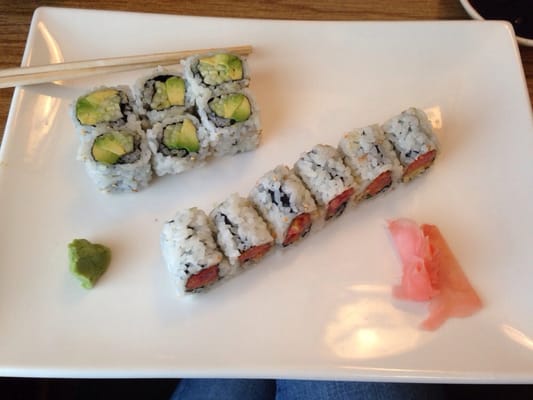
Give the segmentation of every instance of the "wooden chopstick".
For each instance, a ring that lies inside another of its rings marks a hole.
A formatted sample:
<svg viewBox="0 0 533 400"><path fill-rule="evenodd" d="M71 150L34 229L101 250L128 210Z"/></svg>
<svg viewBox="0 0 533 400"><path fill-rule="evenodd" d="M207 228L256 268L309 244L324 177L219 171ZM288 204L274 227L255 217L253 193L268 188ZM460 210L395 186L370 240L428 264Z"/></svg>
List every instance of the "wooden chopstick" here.
<svg viewBox="0 0 533 400"><path fill-rule="evenodd" d="M102 73L120 72L129 70L173 64L191 55L216 51L221 50L240 55L249 55L252 51L252 46L244 45L245 46L226 47L222 49L212 49L190 50L142 55L98 59L81 61L51 64L39 66L12 68L0 70L0 88L12 87L22 85L29 85L62 80L76 79Z"/></svg>

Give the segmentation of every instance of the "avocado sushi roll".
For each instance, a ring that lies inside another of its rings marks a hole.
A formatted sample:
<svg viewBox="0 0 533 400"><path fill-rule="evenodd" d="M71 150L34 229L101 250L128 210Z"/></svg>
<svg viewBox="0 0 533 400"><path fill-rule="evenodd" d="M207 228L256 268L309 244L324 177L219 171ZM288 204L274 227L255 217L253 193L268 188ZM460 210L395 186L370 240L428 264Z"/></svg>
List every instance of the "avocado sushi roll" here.
<svg viewBox="0 0 533 400"><path fill-rule="evenodd" d="M384 192L399 182L402 175L402 168L391 144L387 139L383 131L379 125L375 124L362 128L356 129L344 135L339 143L339 149L343 157L346 164L351 168L359 189L357 199L367 199L375 196L380 193Z"/></svg>
<svg viewBox="0 0 533 400"><path fill-rule="evenodd" d="M138 80L134 90L136 102L136 106L138 114L147 118L151 125L167 118L183 114L193 109L194 105L194 98L187 82L180 73L159 67L151 74Z"/></svg>
<svg viewBox="0 0 533 400"><path fill-rule="evenodd" d="M423 172L432 165L436 157L438 150L438 144L430 122L423 110L413 108L409 108L398 115L390 119L383 125L383 129L388 139L392 144L403 168L402 180L406 183Z"/></svg>
<svg viewBox="0 0 533 400"><path fill-rule="evenodd" d="M266 222L259 215L248 199L241 197L237 194L232 194L226 200L215 207L209 215L215 226L217 242L231 264L237 267L259 261L273 246L274 240L268 229Z"/></svg>
<svg viewBox="0 0 533 400"><path fill-rule="evenodd" d="M234 54L223 52L213 52L215 53L202 54L189 57L182 61L185 78L190 84L195 96L203 96L205 97L216 96L224 92L239 90L248 86L250 81L249 74L249 67L245 58Z"/></svg>
<svg viewBox="0 0 533 400"><path fill-rule="evenodd" d="M147 144L145 134L140 128L140 121L130 122L126 125L118 128L110 126L98 126L80 138L80 144L78 158L84 162L87 172L100 190L107 192L120 192L137 191L147 186L152 176L150 161L151 154Z"/></svg>
<svg viewBox="0 0 533 400"><path fill-rule="evenodd" d="M215 241L213 228L205 212L197 207L178 211L173 218L165 223L161 235L161 244L162 254L178 294L196 293L204 290L220 280L233 274L233 270L224 258Z"/></svg>
<svg viewBox="0 0 533 400"><path fill-rule="evenodd" d="M205 129L199 122L197 118L190 114L186 114L166 119L160 123L156 123L152 128L147 131L148 144L153 154L152 159L153 168L156 175L161 176L168 174L176 174L184 171L204 164L209 155L209 141Z"/></svg>
<svg viewBox="0 0 533 400"><path fill-rule="evenodd" d="M116 87L100 87L79 97L76 101L73 108L75 122L82 134L95 127L100 126L119 127L127 124L128 120L136 118L132 104L132 95L130 89L125 86L118 86Z"/></svg>
<svg viewBox="0 0 533 400"><path fill-rule="evenodd" d="M210 138L212 153L216 156L232 155L242 152L250 151L256 149L260 141L261 131L259 113L255 101L250 92L246 90L235 92L230 92L214 97L197 99L198 110L202 123L207 130Z"/></svg>
<svg viewBox="0 0 533 400"><path fill-rule="evenodd" d="M302 182L288 167L281 165L261 177L249 195L251 201L268 224L270 229L274 234L276 242L284 247L291 245L309 233L318 215L318 210L315 202L311 194L306 188Z"/></svg>
<svg viewBox="0 0 533 400"><path fill-rule="evenodd" d="M340 154L334 147L327 145L320 144L315 146L309 151L302 154L294 166L294 171L301 179L312 194L318 206L322 209L325 221L341 215L355 194L355 183L350 170L344 163Z"/></svg>

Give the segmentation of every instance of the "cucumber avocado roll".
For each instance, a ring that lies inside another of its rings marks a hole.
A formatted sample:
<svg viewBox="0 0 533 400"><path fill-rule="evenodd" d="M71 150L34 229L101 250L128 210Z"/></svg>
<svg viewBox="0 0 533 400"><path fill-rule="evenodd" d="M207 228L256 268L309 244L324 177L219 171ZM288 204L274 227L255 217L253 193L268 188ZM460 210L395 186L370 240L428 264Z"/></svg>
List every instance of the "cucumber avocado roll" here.
<svg viewBox="0 0 533 400"><path fill-rule="evenodd" d="M198 112L203 124L209 133L212 151L215 156L231 155L242 152L253 150L258 146L260 139L261 131L259 115L255 102L250 92L246 90L242 90L237 92L229 92L215 97L203 98L198 101Z"/></svg>
<svg viewBox="0 0 533 400"><path fill-rule="evenodd" d="M195 96L209 97L216 96L229 91L237 91L246 87L249 85L249 78L248 65L245 58L225 52L216 52L192 56L182 61L185 79L190 85Z"/></svg>
<svg viewBox="0 0 533 400"><path fill-rule="evenodd" d="M144 132L140 129L140 121L129 121L124 127L118 128L107 126L98 126L82 136L79 151L78 158L84 162L87 172L100 190L107 192L118 192L137 191L145 187L151 179L152 174L150 162L151 155Z"/></svg>
<svg viewBox="0 0 533 400"><path fill-rule="evenodd" d="M148 141L150 149L153 153L152 162L155 173L159 176L167 174L176 174L197 166L202 165L205 161L209 154L209 142L205 130L194 115L185 114L175 117L166 119L161 123L156 123L147 133Z"/></svg>
<svg viewBox="0 0 533 400"><path fill-rule="evenodd" d="M142 116L147 118L151 125L167 118L183 114L191 110L194 106L194 99L189 89L189 85L181 75L182 74L158 67L152 74L137 81L135 86L136 104L137 112Z"/></svg>
<svg viewBox="0 0 533 400"><path fill-rule="evenodd" d="M75 104L75 119L79 125L87 127L92 127L104 124L116 126L120 126L126 124L129 115L133 114L129 91L127 88L111 87L102 87L79 97Z"/></svg>

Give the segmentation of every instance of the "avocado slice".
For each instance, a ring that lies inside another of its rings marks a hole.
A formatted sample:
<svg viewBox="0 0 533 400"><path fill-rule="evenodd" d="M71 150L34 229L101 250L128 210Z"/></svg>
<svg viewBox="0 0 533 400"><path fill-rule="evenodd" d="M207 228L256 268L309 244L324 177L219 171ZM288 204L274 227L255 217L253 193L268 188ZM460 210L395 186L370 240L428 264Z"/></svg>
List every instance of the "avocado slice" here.
<svg viewBox="0 0 533 400"><path fill-rule="evenodd" d="M210 107L215 114L220 117L234 120L237 122L241 122L247 120L251 113L251 106L249 100L244 94L238 93L234 93L226 96L222 96L214 99L209 103Z"/></svg>
<svg viewBox="0 0 533 400"><path fill-rule="evenodd" d="M82 286L87 289L91 289L105 272L110 264L111 258L111 252L109 248L100 244L94 244L85 239L75 239L68 244L69 264L70 270L80 281Z"/></svg>
<svg viewBox="0 0 533 400"><path fill-rule="evenodd" d="M166 80L165 84L168 97L168 102L169 100L170 105L183 106L185 103L185 84L183 79L177 76L173 76Z"/></svg>
<svg viewBox="0 0 533 400"><path fill-rule="evenodd" d="M117 163L121 156L131 152L134 150L134 139L131 134L121 131L111 131L98 136L95 140L92 147L91 152L95 160L102 163L112 165Z"/></svg>
<svg viewBox="0 0 533 400"><path fill-rule="evenodd" d="M225 53L219 53L209 57L200 58L197 67L205 83L211 85L215 85L230 81L233 81L243 79L243 69L242 60L238 57L234 55Z"/></svg>
<svg viewBox="0 0 533 400"><path fill-rule="evenodd" d="M79 122L83 125L95 125L102 122L108 122L117 120L123 117L120 105L121 101L119 91L115 89L101 89L79 98L76 104L76 116Z"/></svg>
<svg viewBox="0 0 533 400"><path fill-rule="evenodd" d="M184 149L190 152L198 152L200 148L195 125L188 119L184 119L182 123L180 123L166 126L163 133L163 144L170 149Z"/></svg>

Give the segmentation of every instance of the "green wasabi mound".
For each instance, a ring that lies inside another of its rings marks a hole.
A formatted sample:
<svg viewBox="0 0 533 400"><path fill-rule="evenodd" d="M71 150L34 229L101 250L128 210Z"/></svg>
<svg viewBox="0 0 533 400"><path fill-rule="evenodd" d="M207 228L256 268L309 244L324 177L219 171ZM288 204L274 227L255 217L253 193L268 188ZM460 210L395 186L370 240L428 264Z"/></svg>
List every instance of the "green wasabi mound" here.
<svg viewBox="0 0 533 400"><path fill-rule="evenodd" d="M109 248L100 244L94 244L85 239L74 239L68 246L70 270L81 282L82 286L87 289L91 289L108 268L111 258L111 252Z"/></svg>

